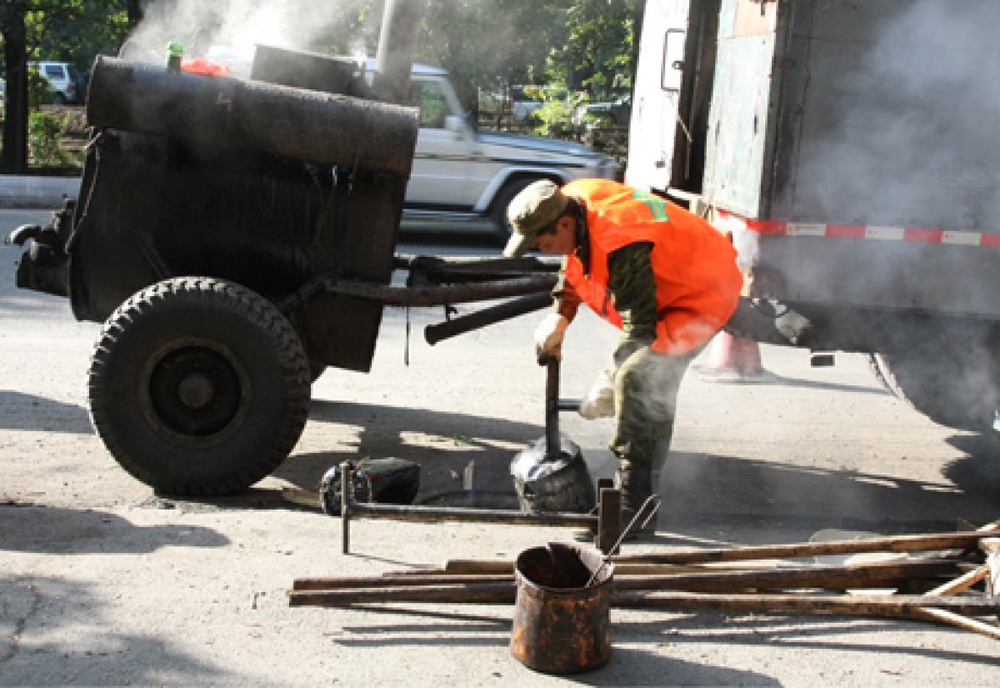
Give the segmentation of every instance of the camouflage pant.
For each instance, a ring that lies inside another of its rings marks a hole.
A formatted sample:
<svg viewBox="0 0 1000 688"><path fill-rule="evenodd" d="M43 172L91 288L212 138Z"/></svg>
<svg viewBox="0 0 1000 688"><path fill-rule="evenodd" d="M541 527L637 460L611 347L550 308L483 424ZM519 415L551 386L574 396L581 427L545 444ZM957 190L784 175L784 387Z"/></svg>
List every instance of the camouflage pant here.
<svg viewBox="0 0 1000 688"><path fill-rule="evenodd" d="M622 470L661 467L669 450L676 411L678 390L687 368L703 347L683 355L666 355L654 352L649 346L643 346L633 352L618 368L615 378L616 431L608 447L618 458Z"/></svg>

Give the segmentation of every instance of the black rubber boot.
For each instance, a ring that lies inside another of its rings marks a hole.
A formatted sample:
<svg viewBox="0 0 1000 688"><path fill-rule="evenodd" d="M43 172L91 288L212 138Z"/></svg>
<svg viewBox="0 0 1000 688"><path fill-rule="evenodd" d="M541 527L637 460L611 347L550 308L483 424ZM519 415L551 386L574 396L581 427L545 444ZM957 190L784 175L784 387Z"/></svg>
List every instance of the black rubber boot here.
<svg viewBox="0 0 1000 688"><path fill-rule="evenodd" d="M626 528L652 493L652 475L651 467L631 468L617 471L615 478L616 487L622 491L622 527ZM656 529L656 519L654 515L644 527L639 523L633 534L628 539L636 537L647 537L653 535Z"/></svg>

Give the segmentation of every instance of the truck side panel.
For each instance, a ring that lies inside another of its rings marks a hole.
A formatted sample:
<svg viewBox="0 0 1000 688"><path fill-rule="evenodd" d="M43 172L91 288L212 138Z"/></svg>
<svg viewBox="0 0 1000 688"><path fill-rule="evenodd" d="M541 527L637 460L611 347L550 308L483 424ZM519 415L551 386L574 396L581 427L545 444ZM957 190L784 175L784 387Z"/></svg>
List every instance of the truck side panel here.
<svg viewBox="0 0 1000 688"><path fill-rule="evenodd" d="M704 190L707 201L747 217L759 217L769 195L771 181L769 161L774 152L774 131L778 121L772 79L772 66L776 50L776 10L774 4L762 5L723 1L720 14L717 65L709 120Z"/></svg>
<svg viewBox="0 0 1000 688"><path fill-rule="evenodd" d="M1000 316L1000 304L986 295L1000 289L995 263L1000 227L1000 137L996 133L1000 104L1000 55L994 49L993 27L1000 23L1000 3L978 0L958 4L897 0L864 3L786 2L761 4L747 0L722 0L716 81L712 100L703 195L708 203L747 219L809 227L809 231L760 235L759 240L738 242L776 274L783 300L835 306L919 310L946 315Z"/></svg>

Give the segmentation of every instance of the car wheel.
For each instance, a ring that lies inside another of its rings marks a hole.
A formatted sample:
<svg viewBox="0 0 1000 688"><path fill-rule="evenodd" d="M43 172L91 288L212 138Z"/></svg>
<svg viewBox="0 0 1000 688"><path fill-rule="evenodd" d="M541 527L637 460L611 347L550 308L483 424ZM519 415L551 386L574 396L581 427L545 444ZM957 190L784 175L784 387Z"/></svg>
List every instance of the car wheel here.
<svg viewBox="0 0 1000 688"><path fill-rule="evenodd" d="M53 104L62 106L67 104L67 100L64 94L60 92L56 92L53 100Z"/></svg>
<svg viewBox="0 0 1000 688"><path fill-rule="evenodd" d="M205 496L227 494L242 491L272 472L294 447L307 421L310 399L310 366L303 347L292 326L274 306L258 294L236 284L217 279L190 277L166 280L138 292L117 308L105 323L93 354L88 385L92 422L112 455L129 474L164 494Z"/></svg>
<svg viewBox="0 0 1000 688"><path fill-rule="evenodd" d="M542 178L522 178L509 182L504 186L494 199L491 212L491 218L495 227L495 233L498 240L506 245L511 235L512 229L507 219L507 208L515 196L526 187Z"/></svg>

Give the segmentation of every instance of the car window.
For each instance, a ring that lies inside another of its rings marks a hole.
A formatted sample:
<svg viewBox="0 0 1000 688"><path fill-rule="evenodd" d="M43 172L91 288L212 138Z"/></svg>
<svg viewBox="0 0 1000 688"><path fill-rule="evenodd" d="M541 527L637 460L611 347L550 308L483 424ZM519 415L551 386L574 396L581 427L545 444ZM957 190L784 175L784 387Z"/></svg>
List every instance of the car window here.
<svg viewBox="0 0 1000 688"><path fill-rule="evenodd" d="M411 101L420 108L420 126L427 128L444 128L445 122L445 117L451 113L445 94L439 84L433 81L411 81Z"/></svg>
<svg viewBox="0 0 1000 688"><path fill-rule="evenodd" d="M45 65L45 75L50 78L57 79L63 78L63 71L61 66L55 65Z"/></svg>

